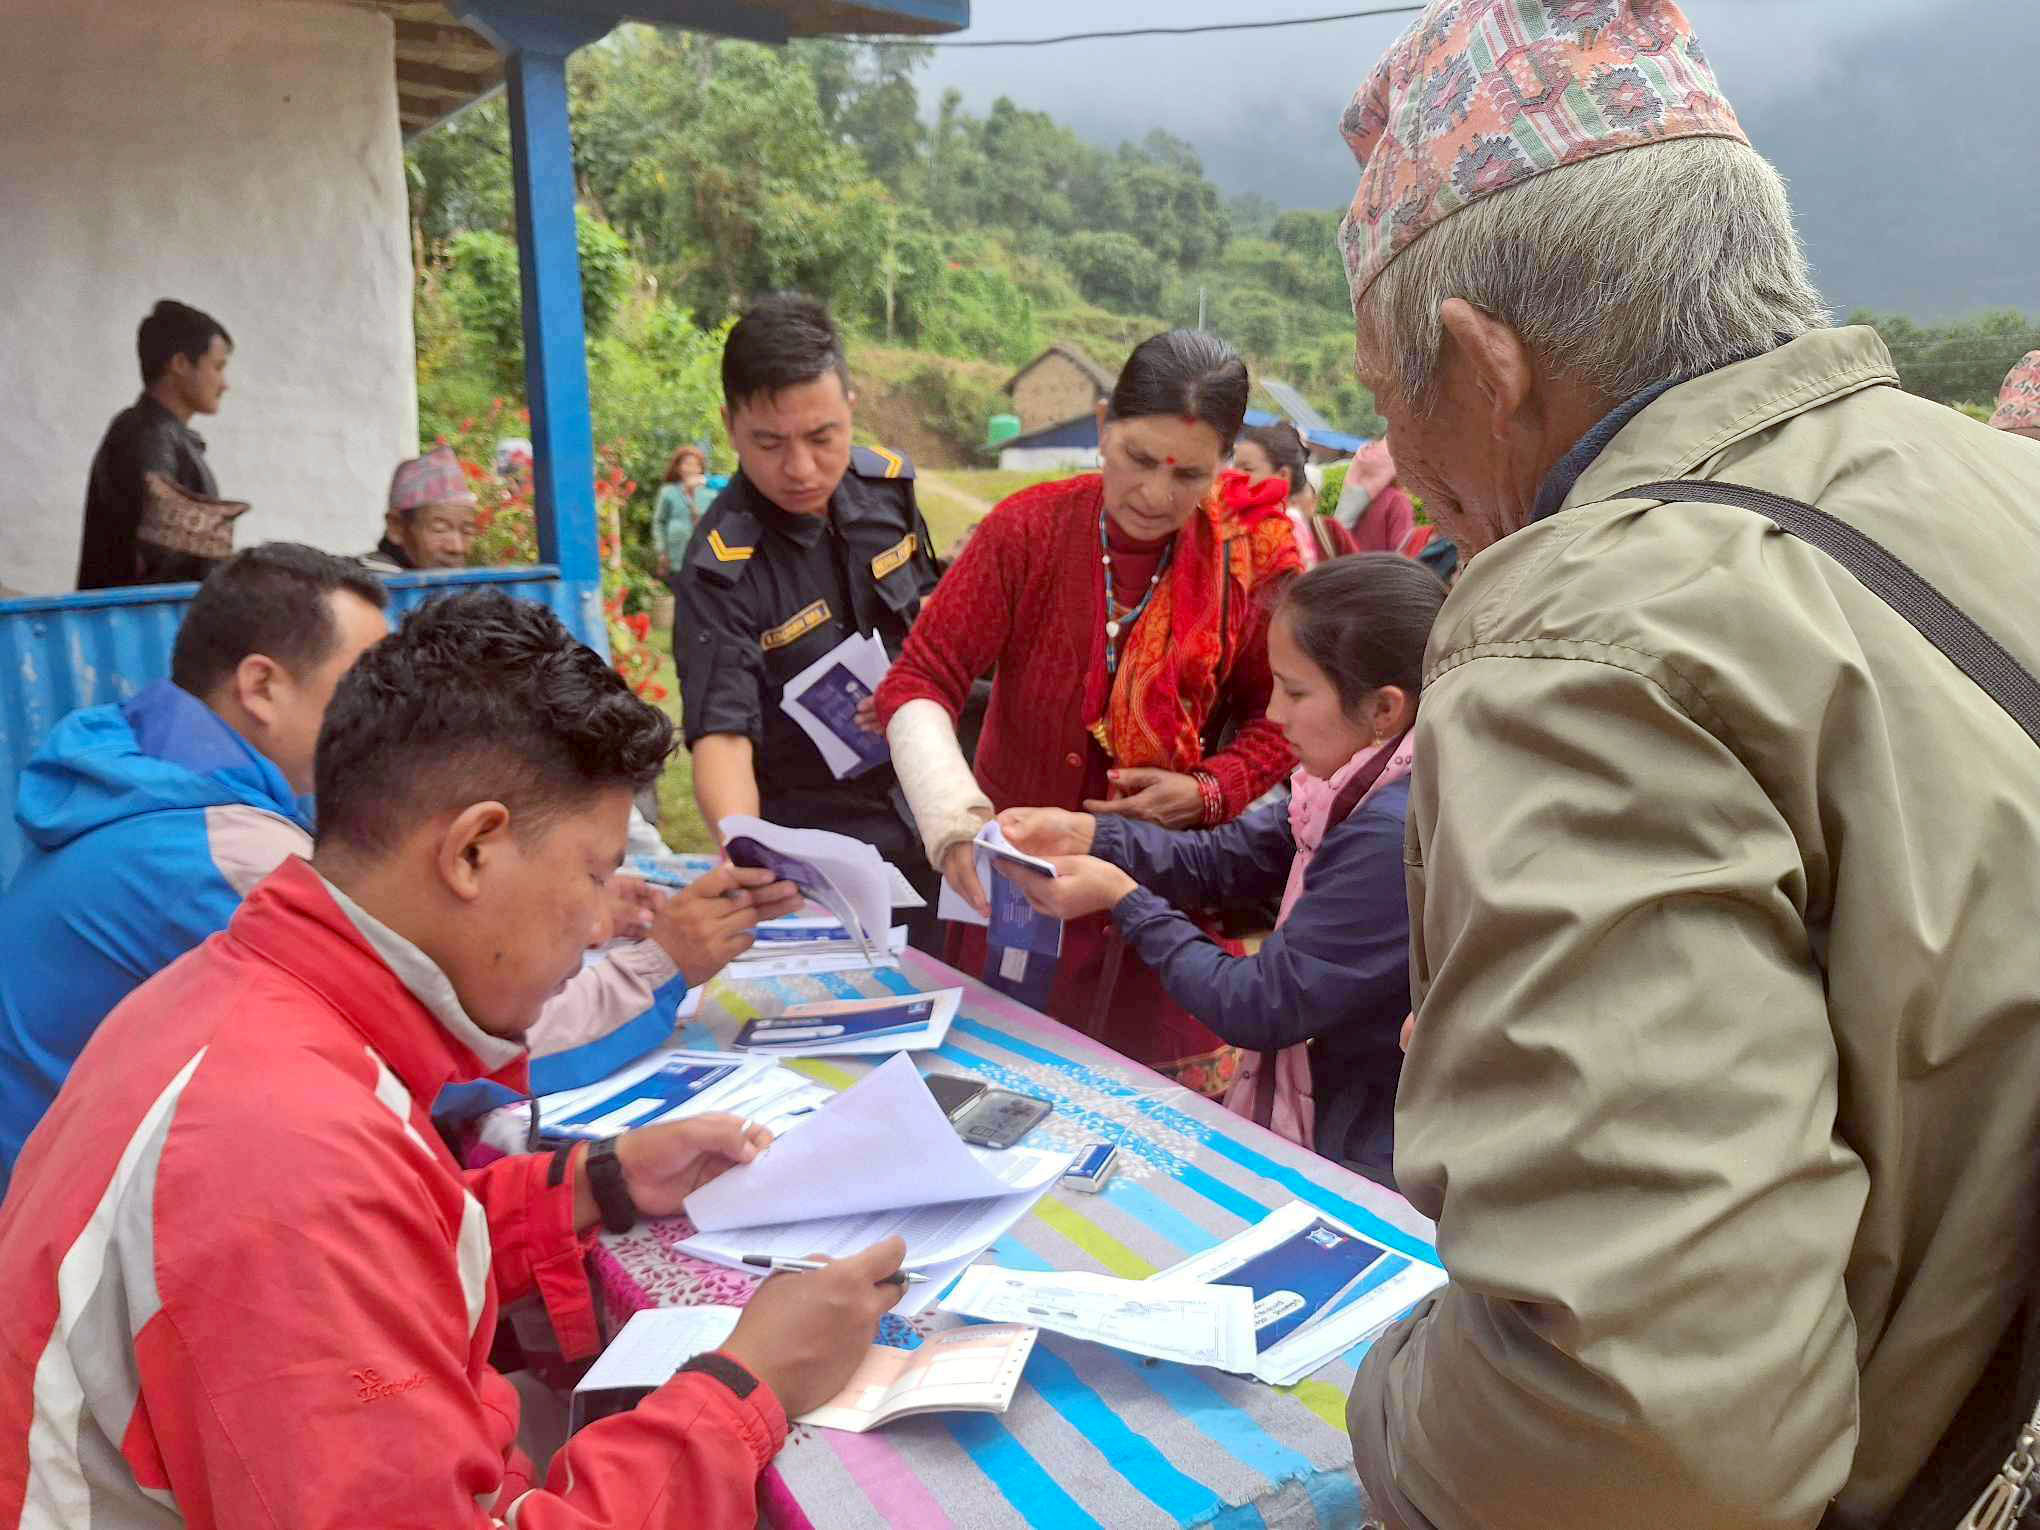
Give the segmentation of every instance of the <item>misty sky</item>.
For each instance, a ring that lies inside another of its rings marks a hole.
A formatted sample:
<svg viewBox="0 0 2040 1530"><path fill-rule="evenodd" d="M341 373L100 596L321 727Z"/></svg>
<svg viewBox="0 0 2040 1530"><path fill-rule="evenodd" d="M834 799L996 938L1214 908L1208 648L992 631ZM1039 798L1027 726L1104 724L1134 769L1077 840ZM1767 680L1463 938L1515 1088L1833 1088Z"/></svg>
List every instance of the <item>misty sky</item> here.
<svg viewBox="0 0 2040 1530"><path fill-rule="evenodd" d="M2040 313L2040 4L2032 0L1682 0L1687 14L1753 141L1785 173L1823 291L1840 312L1863 304L1934 319L2005 304ZM920 82L928 107L952 84L979 114L1000 94L1054 115L1106 146L1160 127L1190 142L1226 192L1257 191L1285 206L1345 206L1358 175L1335 126L1340 110L1380 53L1413 19L1402 15L1263 32L1070 44L1051 48L940 51ZM1097 0L974 0L970 38L1035 36L1105 27L1267 18L1365 8L1369 0L1171 0L1166 4L1102 4Z"/></svg>

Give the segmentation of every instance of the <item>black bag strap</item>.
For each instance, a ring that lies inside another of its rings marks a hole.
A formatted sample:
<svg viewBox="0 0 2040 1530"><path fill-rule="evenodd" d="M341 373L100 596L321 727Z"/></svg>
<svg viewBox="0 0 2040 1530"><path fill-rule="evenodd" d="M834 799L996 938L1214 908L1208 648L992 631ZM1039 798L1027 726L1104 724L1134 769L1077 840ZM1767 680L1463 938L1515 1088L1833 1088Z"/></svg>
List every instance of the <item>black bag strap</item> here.
<svg viewBox="0 0 2040 1530"><path fill-rule="evenodd" d="M2040 681L1995 639L1899 557L1860 530L1812 505L1748 486L1704 480L1668 480L1634 487L1618 497L1722 503L1752 511L1828 554L1925 637L2040 744ZM1985 1513L1977 1488L1989 1482L1985 1495L2006 1518L1979 1517L1976 1525L2011 1524L2025 1514L1995 1463L2007 1456L2040 1392L2040 1293L2029 1291L2022 1315L2016 1315L1986 1370L1885 1525L1885 1530L1936 1530L1973 1521L1962 1517L1972 1504ZM2016 1360L2012 1396L2005 1398L2006 1372Z"/></svg>
<svg viewBox="0 0 2040 1530"><path fill-rule="evenodd" d="M1908 622L1995 701L2040 745L2040 681L1996 640L1895 554L1856 528L1812 505L1744 485L1704 480L1668 480L1633 487L1618 497L1723 503L1761 514L1783 529L1827 553Z"/></svg>

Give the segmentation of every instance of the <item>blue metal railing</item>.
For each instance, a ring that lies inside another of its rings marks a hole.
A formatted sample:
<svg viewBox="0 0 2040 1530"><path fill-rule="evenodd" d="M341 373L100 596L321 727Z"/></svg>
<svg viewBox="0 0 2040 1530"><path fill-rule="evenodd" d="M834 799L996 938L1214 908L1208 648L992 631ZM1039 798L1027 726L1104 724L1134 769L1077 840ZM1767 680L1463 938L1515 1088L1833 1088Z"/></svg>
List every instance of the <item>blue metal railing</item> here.
<svg viewBox="0 0 2040 1530"><path fill-rule="evenodd" d="M124 701L155 680L167 676L176 632L198 585L185 583L0 601L0 807L0 889L10 881L24 849L12 810L20 771L60 718L78 708ZM426 599L453 588L492 585L549 607L584 641L608 653L597 587L564 580L552 565L386 575L393 615L408 611Z"/></svg>

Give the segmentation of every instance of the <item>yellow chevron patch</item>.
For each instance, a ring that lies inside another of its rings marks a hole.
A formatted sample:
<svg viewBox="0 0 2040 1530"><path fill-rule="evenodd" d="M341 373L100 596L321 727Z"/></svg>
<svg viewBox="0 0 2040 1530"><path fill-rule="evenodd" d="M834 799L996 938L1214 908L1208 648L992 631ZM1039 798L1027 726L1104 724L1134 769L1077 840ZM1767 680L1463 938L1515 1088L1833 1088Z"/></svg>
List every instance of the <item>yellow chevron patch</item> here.
<svg viewBox="0 0 2040 1530"><path fill-rule="evenodd" d="M907 563L918 547L917 533L910 532L897 544L871 559L871 571L874 578L881 578Z"/></svg>
<svg viewBox="0 0 2040 1530"><path fill-rule="evenodd" d="M825 600L817 600L784 622L762 633L760 639L761 647L768 650L789 644L828 621L830 617L830 608ZM749 550L745 550L744 556L749 556Z"/></svg>
<svg viewBox="0 0 2040 1530"><path fill-rule="evenodd" d="M870 450L886 461L887 469L883 478L893 479L899 476L903 468L903 459L898 455L881 446L871 446Z"/></svg>
<svg viewBox="0 0 2040 1530"><path fill-rule="evenodd" d="M709 545L715 557L722 562L744 561L751 558L756 550L752 547L731 547L723 540L719 529L711 529L709 536Z"/></svg>

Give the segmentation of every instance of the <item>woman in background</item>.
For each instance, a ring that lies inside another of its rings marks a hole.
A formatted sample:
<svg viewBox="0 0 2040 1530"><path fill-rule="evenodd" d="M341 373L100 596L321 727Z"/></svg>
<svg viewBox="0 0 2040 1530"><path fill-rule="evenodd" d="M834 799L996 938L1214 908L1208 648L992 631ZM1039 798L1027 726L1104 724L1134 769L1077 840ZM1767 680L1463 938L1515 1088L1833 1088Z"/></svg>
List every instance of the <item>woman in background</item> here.
<svg viewBox="0 0 2040 1530"><path fill-rule="evenodd" d="M1309 477L1308 454L1299 432L1285 421L1267 426L1250 427L1243 431L1233 453L1233 467L1255 481L1275 477L1283 483L1286 494L1286 509L1303 569L1312 568L1325 559L1357 550L1345 528L1331 517L1317 515L1318 492Z"/></svg>
<svg viewBox="0 0 2040 1530"><path fill-rule="evenodd" d="M705 489L706 459L701 447L684 443L672 454L653 508L653 534L658 576L670 585L681 565L696 522L707 507L710 497Z"/></svg>
<svg viewBox="0 0 2040 1530"><path fill-rule="evenodd" d="M1266 712L1269 697L1264 590L1298 563L1278 480L1259 484L1223 468L1247 407L1245 363L1219 339L1196 331L1151 336L1132 352L1100 414L1101 471L1026 489L995 507L930 598L876 696L877 714L931 861L975 908L986 909L969 842L996 807L1047 804L1183 828L1227 822L1287 773L1294 759ZM1230 1079L1234 1054L1163 993L1151 973L1110 953L1109 922L1097 916L1069 925L1044 1007L1074 1025L1100 1018L1102 1040L1211 1094ZM973 776L956 743L955 721L973 682L997 667ZM952 948L952 958L974 970L983 963L984 932L969 928Z"/></svg>
<svg viewBox="0 0 2040 1530"><path fill-rule="evenodd" d="M1446 589L1429 569L1396 555L1376 553L1331 560L1292 583L1276 608L1268 639L1275 689L1268 711L1299 757L1289 801L1261 806L1222 828L1180 834L1138 821L1042 808L1011 808L999 816L1008 840L1031 854L1055 857L1059 877L1015 874L1035 908L1068 920L1108 911L1119 932L1175 1000L1219 1036L1251 1054L1226 1103L1305 1146L1392 1186L1394 1100L1401 1062L1399 1032L1410 1005L1403 835L1425 646ZM1181 912L1224 892L1279 893L1278 926L1253 956L1230 955Z"/></svg>

